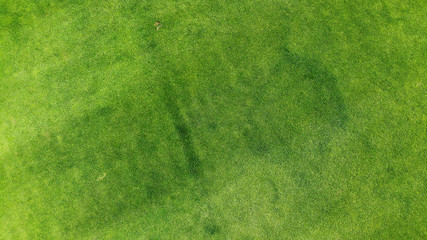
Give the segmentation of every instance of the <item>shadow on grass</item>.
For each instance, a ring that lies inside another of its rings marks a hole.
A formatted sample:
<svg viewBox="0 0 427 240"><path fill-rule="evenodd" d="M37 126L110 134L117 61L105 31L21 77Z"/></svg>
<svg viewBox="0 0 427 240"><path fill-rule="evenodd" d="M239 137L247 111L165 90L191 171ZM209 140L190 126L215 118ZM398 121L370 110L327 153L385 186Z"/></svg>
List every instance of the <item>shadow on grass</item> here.
<svg viewBox="0 0 427 240"><path fill-rule="evenodd" d="M201 161L195 150L194 143L191 134L191 130L182 115L177 101L178 101L173 85L169 82L165 82L163 86L163 90L165 105L172 119L182 145L184 153L187 159L188 163L188 167L190 174L194 177L198 177L202 175Z"/></svg>
<svg viewBox="0 0 427 240"><path fill-rule="evenodd" d="M281 58L272 69L273 74L279 72L284 64L291 66L291 75L296 76L295 80L303 82L308 82L311 87L311 91L314 97L310 104L311 105L311 109L317 118L321 120L325 123L335 127L344 127L348 117L347 118L346 107L342 95L337 85L337 78L325 67L317 61L291 52L288 48L284 47L281 50Z"/></svg>
<svg viewBox="0 0 427 240"><path fill-rule="evenodd" d="M165 123L163 117L167 118L167 113L160 111L156 101L150 106L141 107L144 100L134 96L127 96L120 99L112 99L108 105L95 107L67 120L61 127L52 126L42 130L33 140L18 148L17 161L23 161L22 176L32 189L38 189L42 194L33 194L29 188L25 190L35 203L28 207L37 215L35 221L42 221L42 228L54 223L61 227L60 232L88 231L97 226L111 223L129 212L143 211L145 207L155 204L162 204L165 198L181 188L188 177L197 173L185 171L186 159L179 154L181 146L175 142L182 140L185 155L192 154L188 161L198 161L194 151L190 149L191 143L187 127L176 126L180 137L171 136L175 129Z"/></svg>

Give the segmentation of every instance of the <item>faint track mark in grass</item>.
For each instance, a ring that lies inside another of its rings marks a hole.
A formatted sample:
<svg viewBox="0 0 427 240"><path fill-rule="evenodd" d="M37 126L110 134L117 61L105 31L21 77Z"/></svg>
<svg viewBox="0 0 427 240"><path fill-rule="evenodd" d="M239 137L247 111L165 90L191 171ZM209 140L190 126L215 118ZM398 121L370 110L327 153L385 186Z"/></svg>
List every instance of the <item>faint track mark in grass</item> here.
<svg viewBox="0 0 427 240"><path fill-rule="evenodd" d="M269 178L267 177L263 179L271 186L271 187L273 191L273 195L271 201L273 203L277 202L280 199L279 190L276 183L272 180Z"/></svg>
<svg viewBox="0 0 427 240"><path fill-rule="evenodd" d="M183 148L183 150L188 162L188 169L191 175L195 177L199 177L202 173L201 164L201 160L197 154L194 146L194 142L191 135L191 130L182 115L179 107L177 103L177 98L173 86L170 82L166 82L163 86L164 96L165 103L167 110L171 116Z"/></svg>

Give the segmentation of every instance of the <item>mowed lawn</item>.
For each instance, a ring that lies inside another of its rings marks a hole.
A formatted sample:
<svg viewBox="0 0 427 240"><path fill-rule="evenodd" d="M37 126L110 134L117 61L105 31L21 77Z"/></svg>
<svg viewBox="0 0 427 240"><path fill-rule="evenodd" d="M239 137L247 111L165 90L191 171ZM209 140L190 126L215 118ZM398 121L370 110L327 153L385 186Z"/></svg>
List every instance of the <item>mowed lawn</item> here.
<svg viewBox="0 0 427 240"><path fill-rule="evenodd" d="M405 1L393 0L336 1L292 0L99 0L0 0L0 239L326 239L427 239L426 89L427 81L427 3L422 0Z"/></svg>

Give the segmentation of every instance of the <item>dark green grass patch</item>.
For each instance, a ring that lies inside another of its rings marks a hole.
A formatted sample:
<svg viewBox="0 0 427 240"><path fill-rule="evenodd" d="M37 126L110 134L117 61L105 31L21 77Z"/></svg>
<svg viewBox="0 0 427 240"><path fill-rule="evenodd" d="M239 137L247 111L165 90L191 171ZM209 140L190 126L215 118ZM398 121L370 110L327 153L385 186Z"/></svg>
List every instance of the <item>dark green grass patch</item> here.
<svg viewBox="0 0 427 240"><path fill-rule="evenodd" d="M360 1L356 4L348 1L144 1L120 0L92 1L48 0L35 2L0 0L0 239L424 239L426 235L426 121L425 112L426 46L425 4L421 1ZM161 28L156 29L155 22L160 20Z"/></svg>

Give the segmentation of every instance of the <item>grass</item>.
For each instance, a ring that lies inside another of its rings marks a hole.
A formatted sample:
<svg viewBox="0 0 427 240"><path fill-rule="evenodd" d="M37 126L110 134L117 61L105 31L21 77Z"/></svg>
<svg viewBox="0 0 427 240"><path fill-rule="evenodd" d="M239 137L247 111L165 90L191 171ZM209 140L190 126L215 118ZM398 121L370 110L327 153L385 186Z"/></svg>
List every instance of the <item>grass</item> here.
<svg viewBox="0 0 427 240"><path fill-rule="evenodd" d="M390 0L360 1L238 1L144 1L122 0L87 1L73 0L0 0L0 239L426 239L426 83L427 26L425 22L426 2L419 0L409 2ZM157 20L163 26L157 30L153 25Z"/></svg>

